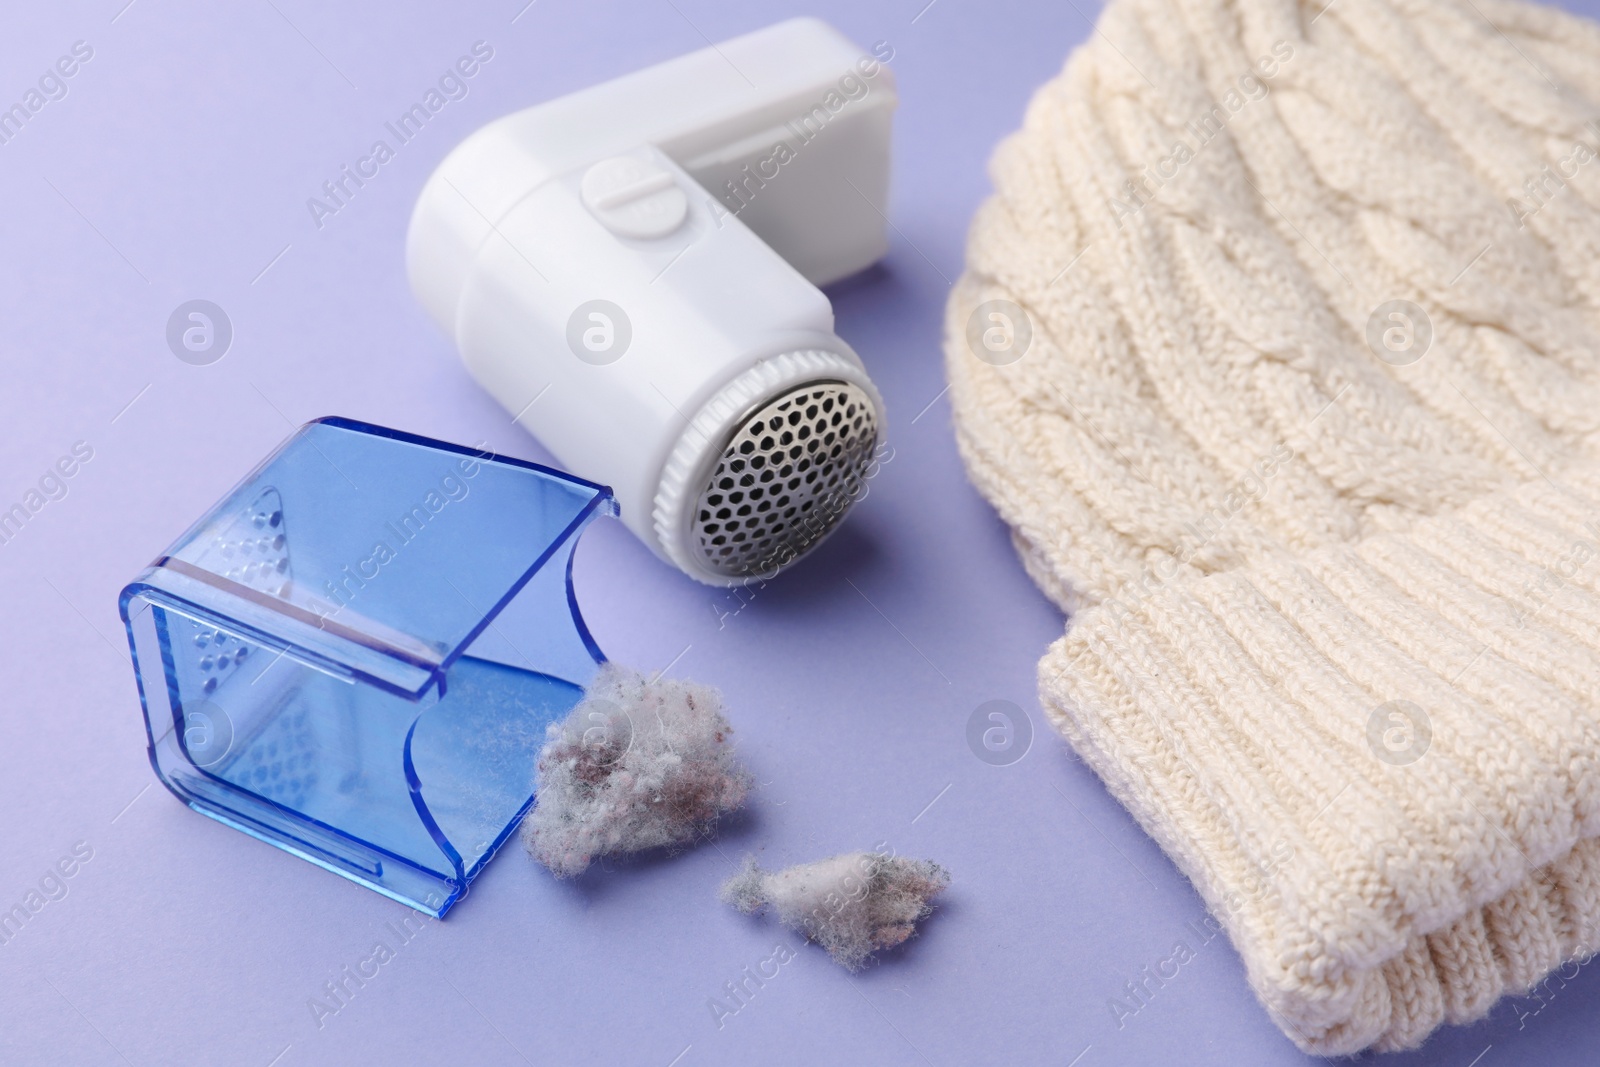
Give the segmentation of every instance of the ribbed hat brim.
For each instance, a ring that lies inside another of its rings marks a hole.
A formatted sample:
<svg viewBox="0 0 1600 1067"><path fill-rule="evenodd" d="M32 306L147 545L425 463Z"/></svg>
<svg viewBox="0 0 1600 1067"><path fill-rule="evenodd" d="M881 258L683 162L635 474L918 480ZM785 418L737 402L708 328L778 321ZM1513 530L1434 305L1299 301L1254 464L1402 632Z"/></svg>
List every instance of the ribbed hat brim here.
<svg viewBox="0 0 1600 1067"><path fill-rule="evenodd" d="M1196 885L1236 942L1260 998L1303 1048L1325 1054L1414 1046L1441 1022L1477 1019L1503 994L1527 991L1553 969L1600 946L1600 738L1591 709L1600 706L1599 496L1538 480L1398 533L1297 557L1270 556L1233 571L1111 599L1080 613L1040 663L1041 698L1058 728Z"/></svg>

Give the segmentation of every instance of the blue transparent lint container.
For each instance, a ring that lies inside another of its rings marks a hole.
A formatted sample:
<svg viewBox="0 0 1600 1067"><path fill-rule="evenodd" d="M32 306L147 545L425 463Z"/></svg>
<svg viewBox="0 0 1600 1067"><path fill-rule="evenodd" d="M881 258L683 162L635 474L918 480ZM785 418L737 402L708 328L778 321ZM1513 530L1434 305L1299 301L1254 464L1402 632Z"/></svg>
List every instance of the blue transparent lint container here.
<svg viewBox="0 0 1600 1067"><path fill-rule="evenodd" d="M547 468L345 419L307 423L121 592L120 609L129 635L154 770L171 791L197 811L432 915L444 916L533 803L532 774L547 724L572 709L603 658L578 613L571 585L571 558L579 533L595 515L617 513L609 490Z"/></svg>

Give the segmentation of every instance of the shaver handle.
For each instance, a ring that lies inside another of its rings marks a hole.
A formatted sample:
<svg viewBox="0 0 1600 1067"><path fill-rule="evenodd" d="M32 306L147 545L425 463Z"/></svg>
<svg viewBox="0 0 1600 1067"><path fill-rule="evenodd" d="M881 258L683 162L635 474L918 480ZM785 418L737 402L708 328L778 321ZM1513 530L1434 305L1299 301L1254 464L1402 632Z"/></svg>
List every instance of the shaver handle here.
<svg viewBox="0 0 1600 1067"><path fill-rule="evenodd" d="M795 350L826 349L860 366L858 357L833 333L832 307L824 295L660 150L645 145L544 181L494 226L464 283L456 321L456 340L469 370L488 391L575 474L613 487L625 523L660 553L662 549L652 525L652 504L666 459L697 413L728 381L765 359Z"/></svg>

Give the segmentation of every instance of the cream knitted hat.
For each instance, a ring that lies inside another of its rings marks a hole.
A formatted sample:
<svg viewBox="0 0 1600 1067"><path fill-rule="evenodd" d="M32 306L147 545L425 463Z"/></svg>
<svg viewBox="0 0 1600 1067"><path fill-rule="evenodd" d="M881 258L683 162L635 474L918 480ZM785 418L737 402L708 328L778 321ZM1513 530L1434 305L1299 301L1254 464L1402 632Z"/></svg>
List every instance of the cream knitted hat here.
<svg viewBox="0 0 1600 1067"><path fill-rule="evenodd" d="M1415 1046L1443 1021L1466 1022L1600 944L1600 166L1600 28L1555 10L1491 0L1112 0L1091 39L1032 101L1023 130L1002 144L991 166L998 192L977 215L966 273L949 304L947 356L959 442L973 479L1009 523L1028 572L1071 618L1039 665L1041 699L1055 724L1196 885L1233 938L1261 1001L1301 1048L1324 1054Z"/></svg>

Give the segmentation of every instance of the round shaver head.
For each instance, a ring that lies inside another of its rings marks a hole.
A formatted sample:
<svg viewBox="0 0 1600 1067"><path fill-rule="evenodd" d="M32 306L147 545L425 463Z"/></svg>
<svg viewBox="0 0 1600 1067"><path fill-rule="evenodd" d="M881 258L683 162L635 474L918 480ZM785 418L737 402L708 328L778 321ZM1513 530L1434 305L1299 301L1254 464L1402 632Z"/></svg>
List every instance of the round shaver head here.
<svg viewBox="0 0 1600 1067"><path fill-rule="evenodd" d="M689 547L706 570L735 579L771 573L803 555L831 532L860 494L879 434L876 407L863 389L846 381L806 382L768 401L734 431L697 499L689 531Z"/></svg>
<svg viewBox="0 0 1600 1067"><path fill-rule="evenodd" d="M651 531L661 554L693 578L712 585L738 585L772 577L824 541L864 492L886 432L882 400L854 354L835 338L829 348L797 349L753 360L705 400L678 436L658 477L651 514Z"/></svg>

